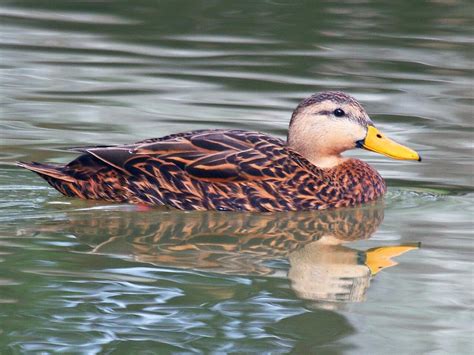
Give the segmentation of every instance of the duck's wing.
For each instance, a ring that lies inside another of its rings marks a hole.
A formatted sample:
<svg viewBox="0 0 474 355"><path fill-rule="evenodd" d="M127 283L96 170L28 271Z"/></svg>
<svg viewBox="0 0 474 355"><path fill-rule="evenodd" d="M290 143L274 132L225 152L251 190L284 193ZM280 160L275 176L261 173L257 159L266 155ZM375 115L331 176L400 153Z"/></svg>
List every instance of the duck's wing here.
<svg viewBox="0 0 474 355"><path fill-rule="evenodd" d="M93 156L102 162L120 171L125 174L155 176L173 172L177 170L187 173L189 177L203 181L242 181L269 178L283 178L290 173L291 160L288 149L282 140L270 137L261 133L235 130L208 130L191 132L142 141L132 145L109 147L96 147L82 148L80 151Z"/></svg>

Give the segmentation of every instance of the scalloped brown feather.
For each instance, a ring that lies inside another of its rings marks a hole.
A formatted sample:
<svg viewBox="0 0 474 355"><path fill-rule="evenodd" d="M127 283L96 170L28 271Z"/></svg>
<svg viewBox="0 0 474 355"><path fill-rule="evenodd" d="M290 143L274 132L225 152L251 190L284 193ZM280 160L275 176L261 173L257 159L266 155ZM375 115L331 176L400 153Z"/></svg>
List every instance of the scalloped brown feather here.
<svg viewBox="0 0 474 355"><path fill-rule="evenodd" d="M374 200L383 195L386 189L384 181L378 173L366 163L356 159L351 159L331 169L320 169L289 148L284 141L256 132L236 130L203 130L170 135L165 137L146 140L129 145L106 147L95 147L74 149L84 153L65 166L34 163L19 163L19 165L36 172L64 195L90 199L167 206L183 210L276 211L313 210L349 206Z"/></svg>

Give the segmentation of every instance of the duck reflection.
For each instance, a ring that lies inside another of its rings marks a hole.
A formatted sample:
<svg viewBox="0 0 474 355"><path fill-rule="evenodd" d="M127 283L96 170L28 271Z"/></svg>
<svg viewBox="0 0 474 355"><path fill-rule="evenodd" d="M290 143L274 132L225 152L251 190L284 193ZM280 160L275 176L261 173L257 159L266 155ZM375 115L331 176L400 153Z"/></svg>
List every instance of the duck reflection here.
<svg viewBox="0 0 474 355"><path fill-rule="evenodd" d="M290 267L288 275L292 288L300 298L318 301L343 302L360 302L365 300L365 295L370 283L371 277L384 268L397 265L391 258L418 247L414 245L389 246L370 249L366 251L361 251L340 245L341 241L329 236L325 236L319 240L310 243L300 249L289 254Z"/></svg>
<svg viewBox="0 0 474 355"><path fill-rule="evenodd" d="M258 214L241 213L152 211L135 213L128 212L104 214L70 216L70 232L92 246L92 252L131 257L137 261L178 268L188 268L223 273L272 276L276 277L287 276L291 287L300 298L319 302L363 302L372 277L385 268L396 264L391 258L417 247L412 245L387 246L361 251L342 244L369 238L381 224L384 214L383 206L379 203L356 208L314 212Z"/></svg>

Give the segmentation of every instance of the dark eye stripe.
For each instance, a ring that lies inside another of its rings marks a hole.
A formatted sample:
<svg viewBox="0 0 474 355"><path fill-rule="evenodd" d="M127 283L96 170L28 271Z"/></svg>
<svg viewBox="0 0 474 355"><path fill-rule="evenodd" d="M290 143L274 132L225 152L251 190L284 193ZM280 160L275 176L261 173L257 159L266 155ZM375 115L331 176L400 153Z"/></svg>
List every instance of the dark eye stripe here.
<svg viewBox="0 0 474 355"><path fill-rule="evenodd" d="M317 112L318 115L332 115L333 113L333 111L330 111L325 110Z"/></svg>
<svg viewBox="0 0 474 355"><path fill-rule="evenodd" d="M365 127L369 124L373 124L373 122L369 119L371 118L358 117L354 117L351 115L347 115L345 112L345 116L344 119L346 119L352 122L354 122L360 125ZM317 115L323 115L332 116L334 115L334 111L322 110L317 113Z"/></svg>
<svg viewBox="0 0 474 355"><path fill-rule="evenodd" d="M346 114L342 109L338 109L340 110L344 113L343 114L342 116L337 116L335 113L336 110L332 111L326 110L320 111L316 114L321 115L329 115L327 116L333 115L337 117L341 117L346 115Z"/></svg>

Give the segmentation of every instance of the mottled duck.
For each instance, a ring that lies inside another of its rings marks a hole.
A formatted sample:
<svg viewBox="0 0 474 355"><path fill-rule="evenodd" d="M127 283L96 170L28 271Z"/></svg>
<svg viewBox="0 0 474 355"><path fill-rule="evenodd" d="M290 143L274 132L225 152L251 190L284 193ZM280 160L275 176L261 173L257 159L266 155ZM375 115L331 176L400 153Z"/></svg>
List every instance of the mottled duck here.
<svg viewBox="0 0 474 355"><path fill-rule="evenodd" d="M418 153L389 139L377 129L360 103L352 97L342 92L323 92L312 96L302 101L293 112L286 141L257 132L241 130L220 129L185 132L123 145L83 147L71 149L82 154L67 165L18 162L20 166L36 172L58 191L67 196L89 199L170 207L183 210L258 211L264 212L281 211L316 210L350 206L376 200L386 192L386 184L378 172L368 164L358 159L343 157L340 153L355 148L362 148L397 159L422 161Z"/></svg>

